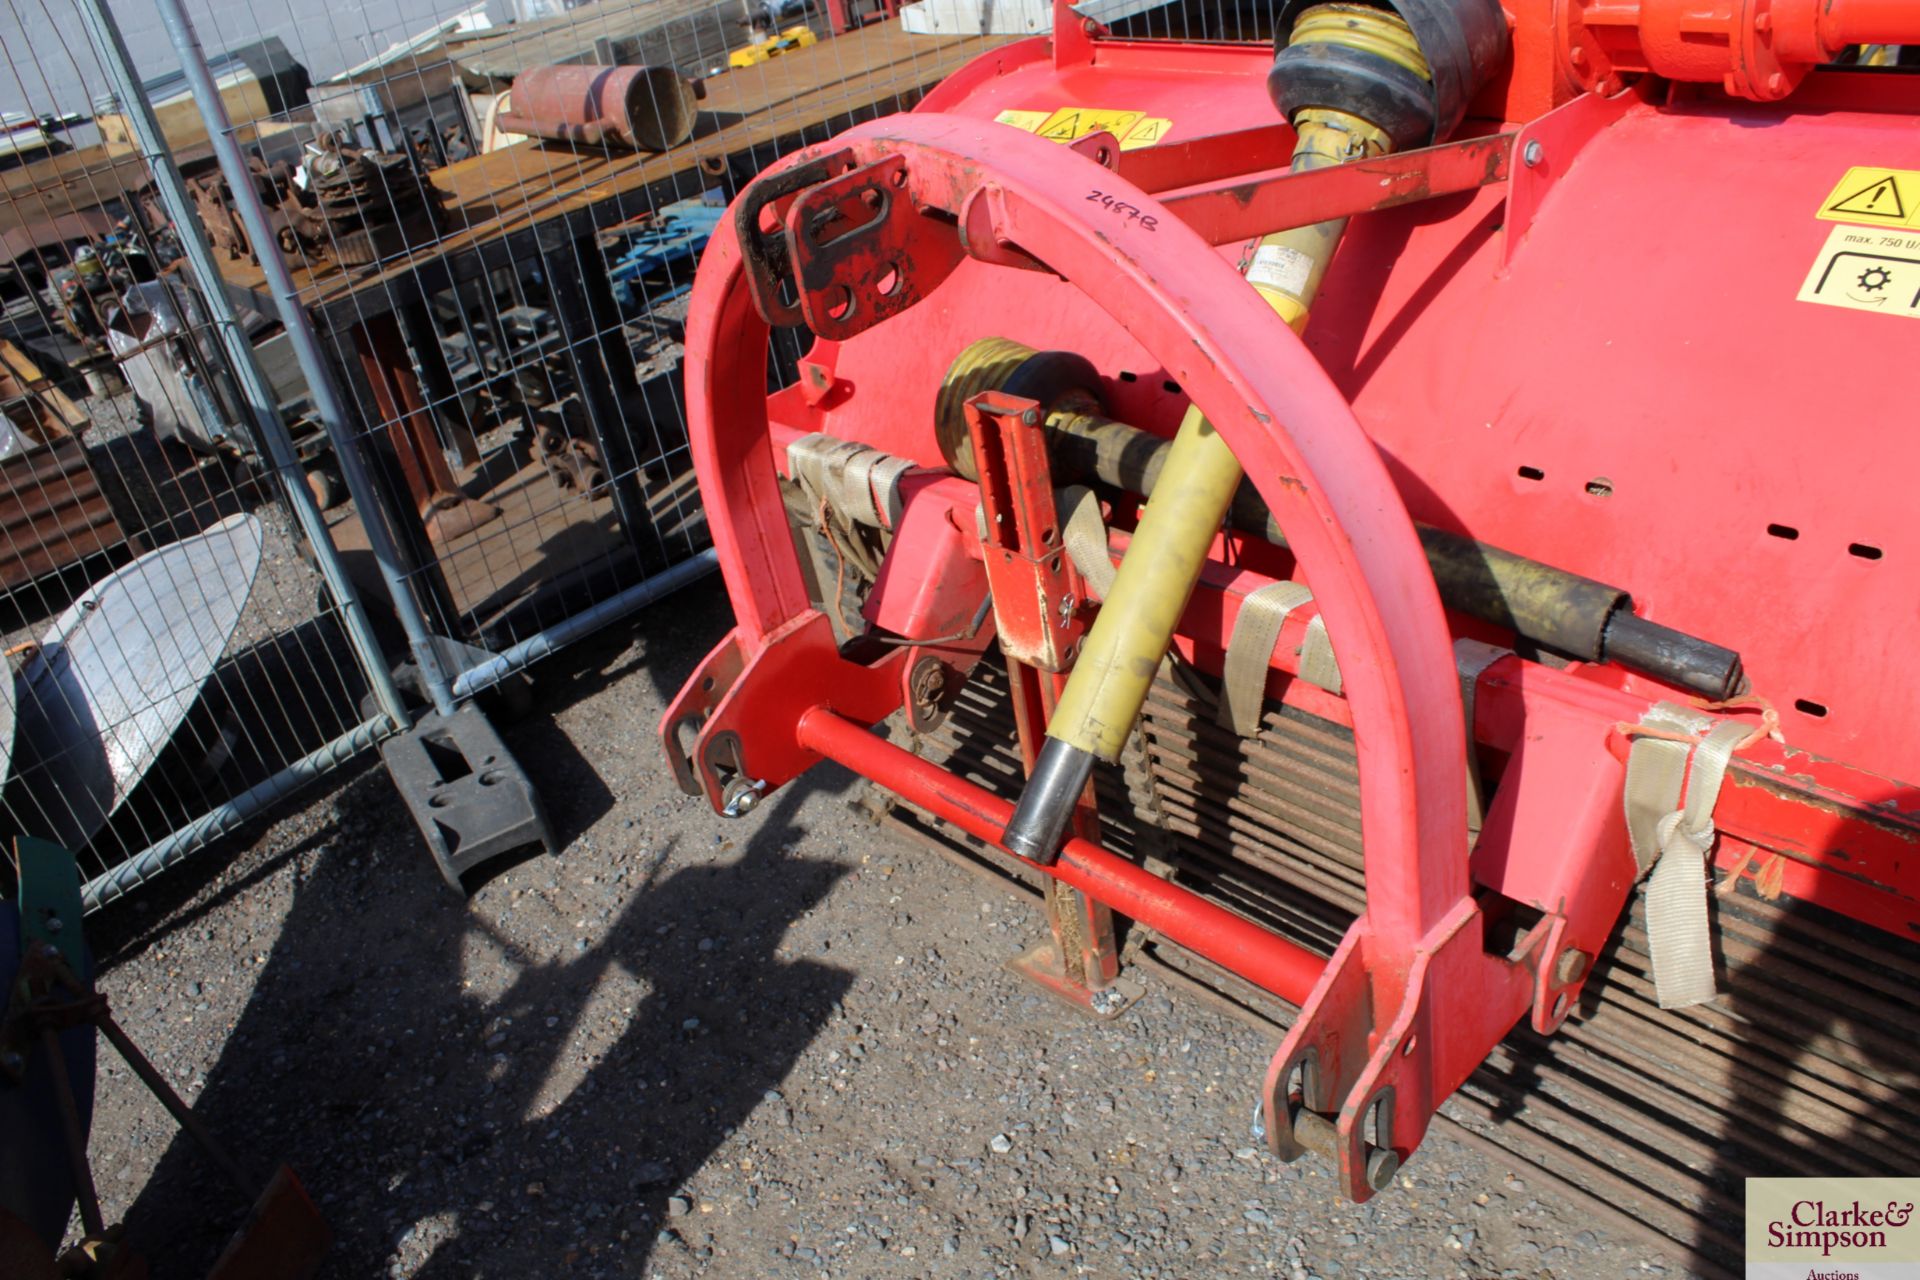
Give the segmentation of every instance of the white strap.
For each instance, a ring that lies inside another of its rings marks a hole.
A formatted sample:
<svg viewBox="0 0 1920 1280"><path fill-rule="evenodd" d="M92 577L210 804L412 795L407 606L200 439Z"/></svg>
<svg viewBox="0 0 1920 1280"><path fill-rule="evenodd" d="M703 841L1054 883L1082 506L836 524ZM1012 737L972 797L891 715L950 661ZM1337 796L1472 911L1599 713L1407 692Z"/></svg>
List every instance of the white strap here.
<svg viewBox="0 0 1920 1280"><path fill-rule="evenodd" d="M1300 654L1299 677L1334 694L1340 694L1343 689L1343 681L1334 654L1323 615L1317 613L1308 623Z"/></svg>
<svg viewBox="0 0 1920 1280"><path fill-rule="evenodd" d="M1250 593L1243 599L1226 652L1222 673L1222 690L1216 720L1245 738L1258 733L1265 701L1267 677L1275 644L1288 616L1302 604L1312 601L1312 591L1301 582L1277 581Z"/></svg>
<svg viewBox="0 0 1920 1280"><path fill-rule="evenodd" d="M1105 600L1110 593L1117 571L1110 554L1108 536L1098 498L1090 489L1083 486L1072 486L1056 494L1057 510L1065 513L1063 540L1070 559L1085 582L1092 600Z"/></svg>
<svg viewBox="0 0 1920 1280"><path fill-rule="evenodd" d="M899 482L916 467L910 459L875 452L879 460L872 466L870 474L872 491L875 497L883 527L889 530L897 529L904 508Z"/></svg>
<svg viewBox="0 0 1920 1280"><path fill-rule="evenodd" d="M1718 993L1712 965L1708 880L1709 857L1717 835L1711 819L1734 749L1751 735L1750 725L1718 719L1669 703L1659 703L1641 719L1642 726L1700 736L1697 742L1649 736L1637 737L1629 753L1625 786L1625 815L1635 860L1643 876L1651 869L1646 898L1647 930L1657 1001L1663 1009L1679 1008L1711 1000Z"/></svg>

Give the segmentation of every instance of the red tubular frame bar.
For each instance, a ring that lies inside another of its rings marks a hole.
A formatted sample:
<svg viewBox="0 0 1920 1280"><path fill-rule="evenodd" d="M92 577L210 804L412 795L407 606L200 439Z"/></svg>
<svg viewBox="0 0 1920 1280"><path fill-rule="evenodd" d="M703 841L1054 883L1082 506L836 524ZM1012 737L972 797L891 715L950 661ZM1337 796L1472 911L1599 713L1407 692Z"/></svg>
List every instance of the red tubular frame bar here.
<svg viewBox="0 0 1920 1280"><path fill-rule="evenodd" d="M1297 1006L1304 1004L1328 962L1311 951L1183 889L1089 841L1074 836L1053 866L1029 864ZM862 775L881 780L898 796L997 848L1013 804L877 736L822 706L803 712L796 731L799 744Z"/></svg>

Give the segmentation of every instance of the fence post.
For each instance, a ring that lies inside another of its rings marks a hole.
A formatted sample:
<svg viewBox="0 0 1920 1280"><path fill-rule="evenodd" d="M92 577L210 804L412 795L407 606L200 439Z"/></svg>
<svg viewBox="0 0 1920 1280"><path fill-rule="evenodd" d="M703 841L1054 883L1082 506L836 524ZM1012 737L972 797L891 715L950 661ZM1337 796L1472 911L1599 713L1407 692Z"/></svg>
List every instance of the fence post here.
<svg viewBox="0 0 1920 1280"><path fill-rule="evenodd" d="M407 582L380 498L357 448L343 401L292 276L277 248L277 241L232 130L232 125L193 26L179 0L156 0L219 164L271 292L313 398L315 409L331 439L346 487L353 500L435 710L450 715L456 703L428 625ZM107 0L86 0L104 10Z"/></svg>
<svg viewBox="0 0 1920 1280"><path fill-rule="evenodd" d="M106 0L80 0L81 15L154 180L159 198L171 221L225 355L246 400L257 438L262 442L288 502L315 555L316 564L338 608L346 634L382 711L403 731L412 721L374 635L362 602L343 568L319 507L307 485L287 426L279 413L273 392L227 294L212 252Z"/></svg>

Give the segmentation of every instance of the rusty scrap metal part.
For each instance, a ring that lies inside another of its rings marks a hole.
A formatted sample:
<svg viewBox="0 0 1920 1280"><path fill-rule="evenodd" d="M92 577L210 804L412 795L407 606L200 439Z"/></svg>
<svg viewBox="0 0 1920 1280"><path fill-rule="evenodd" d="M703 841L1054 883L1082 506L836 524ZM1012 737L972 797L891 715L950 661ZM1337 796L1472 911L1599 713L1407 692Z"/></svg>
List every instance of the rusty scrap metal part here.
<svg viewBox="0 0 1920 1280"><path fill-rule="evenodd" d="M563 492L589 494L602 488L607 482L605 463L595 442L587 438L571 434L560 425L542 422L535 433L534 452L553 481Z"/></svg>
<svg viewBox="0 0 1920 1280"><path fill-rule="evenodd" d="M696 115L696 89L671 68L642 66L553 65L528 68L513 79L509 107L498 116L502 130L563 142L591 145L612 144L643 151L662 152L691 138Z"/></svg>
<svg viewBox="0 0 1920 1280"><path fill-rule="evenodd" d="M1920 1109L1912 1065L1920 1048L1920 948L1806 903L1741 894L1718 900L1719 938L1727 969L1728 999L1671 1013L1655 1005L1643 913L1638 903L1595 965L1583 1008L1552 1038L1517 1028L1443 1109L1450 1134L1487 1148L1530 1180L1560 1185L1617 1227L1645 1234L1707 1275L1718 1275L1709 1253L1738 1257L1743 1178L1750 1176L1893 1176L1904 1168ZM1234 910L1329 954L1364 903L1357 775L1349 729L1270 702L1259 735L1245 740L1216 724L1213 706L1162 677L1152 690L1125 774L1102 775L1103 813L1131 818L1124 828L1110 824L1105 843ZM967 779L1007 797L1017 790L1020 772L1003 675L982 666L922 749ZM1188 953L1155 942L1158 959L1270 1026L1289 1026L1298 1010ZM889 820L919 837L985 857L985 848L919 812L895 804Z"/></svg>
<svg viewBox="0 0 1920 1280"><path fill-rule="evenodd" d="M295 180L295 167L286 161L270 164L256 156L249 161L251 178L275 233L276 249L290 261L310 264L329 259L346 266L367 265L434 238L441 226L439 190L415 172L406 156L368 151L348 146L329 146L308 151L305 186ZM259 260L258 248L251 243L232 202L232 194L222 173L213 171L189 180L189 190L211 243L231 260Z"/></svg>
<svg viewBox="0 0 1920 1280"><path fill-rule="evenodd" d="M437 189L415 173L406 157L342 148L310 158L306 165L312 204L298 204L295 219L303 241L324 245L327 252L345 265L366 265L401 251L407 244L430 240L438 229L438 206L432 195Z"/></svg>

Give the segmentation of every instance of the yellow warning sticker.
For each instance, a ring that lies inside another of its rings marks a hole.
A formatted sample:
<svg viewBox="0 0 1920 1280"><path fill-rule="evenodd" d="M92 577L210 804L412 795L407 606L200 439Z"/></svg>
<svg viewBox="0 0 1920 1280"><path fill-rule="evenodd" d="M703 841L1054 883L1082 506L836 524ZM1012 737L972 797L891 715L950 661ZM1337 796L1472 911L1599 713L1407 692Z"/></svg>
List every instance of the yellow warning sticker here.
<svg viewBox="0 0 1920 1280"><path fill-rule="evenodd" d="M1097 132L1108 132L1119 138L1124 137L1142 117L1140 112L1082 108L1061 108L1052 114L1036 132L1041 137L1060 142L1069 142Z"/></svg>
<svg viewBox="0 0 1920 1280"><path fill-rule="evenodd" d="M1069 143L1097 132L1107 132L1119 139L1122 151L1155 145L1174 127L1170 119L1145 116L1138 111L1069 107L1050 112L1023 110L1005 110L995 116L996 121L1060 143Z"/></svg>
<svg viewBox="0 0 1920 1280"><path fill-rule="evenodd" d="M1838 226L1831 231L1797 295L1799 301L1920 319L1920 233L1849 226Z"/></svg>
<svg viewBox="0 0 1920 1280"><path fill-rule="evenodd" d="M1854 167L1848 171L1821 206L1817 215L1821 219L1879 226L1920 228L1920 171Z"/></svg>
<svg viewBox="0 0 1920 1280"><path fill-rule="evenodd" d="M1045 111L1025 110L1004 110L994 117L996 121L1030 133L1036 132L1047 120L1050 113Z"/></svg>
<svg viewBox="0 0 1920 1280"><path fill-rule="evenodd" d="M1143 117L1125 134L1120 136L1122 150L1129 150L1153 145L1162 140L1172 127L1172 121L1165 118Z"/></svg>

